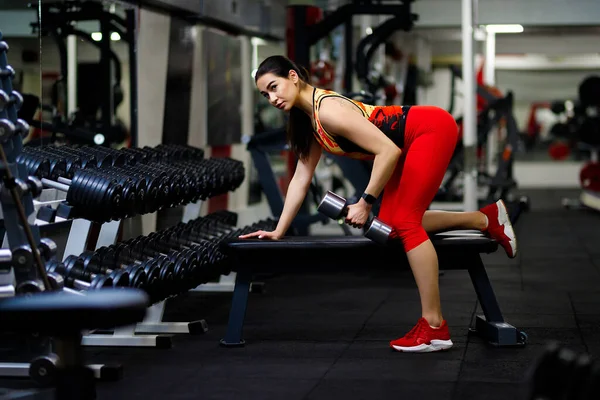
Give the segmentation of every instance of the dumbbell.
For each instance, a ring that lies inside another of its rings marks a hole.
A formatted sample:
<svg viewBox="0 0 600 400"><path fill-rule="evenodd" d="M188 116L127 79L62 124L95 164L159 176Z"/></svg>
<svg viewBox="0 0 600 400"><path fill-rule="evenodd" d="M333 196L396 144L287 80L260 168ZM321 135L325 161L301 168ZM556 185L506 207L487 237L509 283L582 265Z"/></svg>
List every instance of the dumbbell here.
<svg viewBox="0 0 600 400"><path fill-rule="evenodd" d="M346 199L328 190L318 207L318 211L335 220L338 220L347 215L347 203ZM380 244L384 244L388 241L392 228L375 217L373 218L365 224L366 230L364 236Z"/></svg>
<svg viewBox="0 0 600 400"><path fill-rule="evenodd" d="M113 282L112 278L105 275L95 275L88 281L80 279L85 276L82 271L73 268L67 269L64 264L56 260L51 260L46 263L46 269L48 273L56 273L64 278L64 286L83 291L92 290L96 290L108 287L113 287Z"/></svg>
<svg viewBox="0 0 600 400"><path fill-rule="evenodd" d="M14 136L19 135L22 137L26 137L29 133L30 127L28 123L21 119L17 119L14 123L8 119L0 119L0 140L5 140L9 139ZM0 91L0 111L3 111L3 103L2 105L3 100L1 94L5 92Z"/></svg>
<svg viewBox="0 0 600 400"><path fill-rule="evenodd" d="M78 256L83 262L85 270L94 273L112 277L115 286L126 286L143 289L147 283L147 275L142 265L103 265L101 257L97 253L90 251L85 251Z"/></svg>
<svg viewBox="0 0 600 400"><path fill-rule="evenodd" d="M147 276L148 283L144 290L148 292L152 299L163 297L172 290L174 279L175 281L175 263L165 256L147 257L140 257L137 259L131 256L131 241L119 243L115 245L105 246L98 249L95 252L102 261L102 265L108 265L115 266L122 265L124 259L124 264L139 264L144 270Z"/></svg>
<svg viewBox="0 0 600 400"><path fill-rule="evenodd" d="M126 257L125 259L143 260L147 258L153 258L159 256L165 256L173 262L173 274L174 284L177 285L177 282L185 280L197 266L196 256L192 253L184 251L178 251L165 244L159 233L155 232L145 237L138 237L137 240L132 241L121 257Z"/></svg>
<svg viewBox="0 0 600 400"><path fill-rule="evenodd" d="M91 220L104 222L112 219L121 209L123 187L113 176L105 176L96 170L90 169L77 169L75 173L70 185L42 178L42 182L45 186L66 192L67 196L66 201L77 210L77 214Z"/></svg>
<svg viewBox="0 0 600 400"><path fill-rule="evenodd" d="M79 256L71 255L63 260L63 262L67 271L74 269L79 275L79 279L92 281L97 276L106 276L112 279L114 287L125 287L129 286L129 273L124 270L116 270L106 274L102 274L98 272L98 265L88 258L82 258Z"/></svg>

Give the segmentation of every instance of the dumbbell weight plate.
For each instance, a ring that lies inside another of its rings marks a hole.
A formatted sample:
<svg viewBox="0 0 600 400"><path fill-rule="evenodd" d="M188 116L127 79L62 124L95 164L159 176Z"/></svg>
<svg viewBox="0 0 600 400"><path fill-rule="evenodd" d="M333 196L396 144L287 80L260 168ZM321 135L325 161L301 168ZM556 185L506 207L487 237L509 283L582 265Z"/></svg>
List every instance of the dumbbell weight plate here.
<svg viewBox="0 0 600 400"><path fill-rule="evenodd" d="M109 276L103 275L96 275L92 280L90 283L90 286L88 290L97 290L105 288L112 288L112 287L116 286L113 281L113 278Z"/></svg>
<svg viewBox="0 0 600 400"><path fill-rule="evenodd" d="M126 270L118 269L107 275L110 276L113 280L113 286L116 287L128 287L130 284L130 278L129 274Z"/></svg>
<svg viewBox="0 0 600 400"><path fill-rule="evenodd" d="M27 280L19 283L16 288L16 293L19 295L29 295L37 293L40 293L44 291L44 287L43 283L37 280Z"/></svg>
<svg viewBox="0 0 600 400"><path fill-rule="evenodd" d="M147 276L142 265L138 265L127 268L127 272L129 273L129 286L135 288L143 289L147 283Z"/></svg>
<svg viewBox="0 0 600 400"><path fill-rule="evenodd" d="M50 354L38 357L31 361L29 368L29 377L35 382L42 387L47 387L51 386L55 383L57 371L58 357L54 354Z"/></svg>

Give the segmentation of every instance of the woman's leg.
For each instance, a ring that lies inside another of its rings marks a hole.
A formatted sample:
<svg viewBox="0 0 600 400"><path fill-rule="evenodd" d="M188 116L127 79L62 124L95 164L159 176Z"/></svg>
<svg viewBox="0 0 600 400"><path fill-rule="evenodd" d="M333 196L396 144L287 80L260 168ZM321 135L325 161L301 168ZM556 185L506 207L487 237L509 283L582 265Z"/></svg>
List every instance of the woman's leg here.
<svg viewBox="0 0 600 400"><path fill-rule="evenodd" d="M453 212L437 210L429 210L424 213L422 221L423 227L427 233L461 229L472 230L479 230L484 231L488 225L488 220L485 214L481 211L467 212Z"/></svg>
<svg viewBox="0 0 600 400"><path fill-rule="evenodd" d="M379 217L394 228L394 232L402 241L420 294L423 318L433 327L439 327L443 323L438 282L438 261L436 252L423 225L423 221L426 211L438 190L454 150L457 138L457 128L452 116L443 110L433 107L414 107L408 116L407 125L412 125L420 131L414 138L385 189ZM432 227L448 226L448 224L469 223L466 219L462 222L455 215L454 218L438 219L443 224L432 222ZM424 219L430 219L430 215Z"/></svg>
<svg viewBox="0 0 600 400"><path fill-rule="evenodd" d="M434 210L428 210L423 214L422 224L426 232L431 233L462 229L471 230L479 230L486 233L490 237L498 242L504 249L510 258L516 257L517 253L517 238L509 218L507 209L502 200L500 200L482 208L481 210L472 212L453 212Z"/></svg>

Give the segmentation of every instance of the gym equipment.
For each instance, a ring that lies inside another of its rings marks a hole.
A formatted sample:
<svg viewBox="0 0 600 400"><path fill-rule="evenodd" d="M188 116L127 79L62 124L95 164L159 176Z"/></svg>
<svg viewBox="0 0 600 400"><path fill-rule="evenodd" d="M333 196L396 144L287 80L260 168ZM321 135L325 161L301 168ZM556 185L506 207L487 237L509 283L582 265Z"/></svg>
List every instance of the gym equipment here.
<svg viewBox="0 0 600 400"><path fill-rule="evenodd" d="M20 296L0 300L0 318L3 333L20 334L38 334L52 336L56 353L42 356L32 361L29 374L38 377L38 381L50 383L55 387L55 400L95 400L96 395L93 371L84 365L81 343L82 330L109 328L137 322L143 318L147 308L147 295L133 289L113 290L98 292L91 292L82 297L56 292L41 293L29 296Z"/></svg>
<svg viewBox="0 0 600 400"><path fill-rule="evenodd" d="M0 85L0 89L10 101L5 101L0 113L2 132L0 136L0 177L2 181L1 198L2 215L5 231L5 235L0 266L1 271L0 278L0 310L3 304L21 304L23 297L31 298L45 292L56 291L75 293L62 287L63 282L55 272L47 272L45 262L54 256L56 245L46 238L41 239L38 226L30 222L35 211L34 201L42 192L39 179L29 176L25 167L16 161L23 148L22 134L17 127L24 126L17 117L20 96L12 87L12 70L7 62L8 45L3 40L0 32ZM50 338L37 334L30 337L19 334L14 348L18 353L20 359L31 360L31 348L36 349L35 356L51 358ZM27 377L40 380L42 384L47 380L33 362L1 362L0 367L0 374L4 376ZM28 324L47 323L46 329L60 329L61 324L49 323L47 314L28 321L24 314L15 320L11 314L2 319L3 331L7 337L2 339L12 342L15 337L11 330L17 331ZM120 366L112 367L100 364L90 365L95 377L102 378L119 372ZM44 164L44 168L49 170L50 164ZM69 361L64 359L57 361L64 363ZM38 332L45 331L40 328Z"/></svg>
<svg viewBox="0 0 600 400"><path fill-rule="evenodd" d="M577 353L557 343L550 343L538 357L530 369L527 377L528 389L526 400L555 399L567 399L590 400L597 397L597 391L600 386L600 365L588 353Z"/></svg>
<svg viewBox="0 0 600 400"><path fill-rule="evenodd" d="M477 85L477 94L484 103L483 109L478 114L477 132L478 138L477 144L479 151L483 153L493 128L505 123L506 139L499 149L497 155L496 168L494 176L487 172L487 162L483 156L479 162L478 181L480 186L486 188L485 192L479 199L480 207L502 199L506 201L512 201L511 191L518 185L513 176L514 153L519 147L520 135L513 112L514 104L514 99L511 91L502 97L493 90L488 89L481 85ZM462 141L459 140L442 184L434 200L436 208L449 209L453 207L453 203L462 202L462 192L460 186L459 177L463 170L464 160ZM457 66L451 66L451 71L454 79L462 77L462 72ZM457 122L460 126L463 118L457 118ZM462 208L462 203L457 205Z"/></svg>
<svg viewBox="0 0 600 400"><path fill-rule="evenodd" d="M192 203L237 189L245 177L245 170L242 162L228 158L215 158L203 159L204 153L201 149L179 145L160 145L156 147L132 148L118 150L99 146L84 146L80 147L64 146L25 147L23 152L18 155L17 161L26 168L29 174L40 178L44 186L66 192L66 201L61 212L69 218L83 218L98 222L104 222L157 211L163 208Z"/></svg>
<svg viewBox="0 0 600 400"><path fill-rule="evenodd" d="M119 59L111 49L111 34L115 31L128 46L129 65L136 65L135 37L136 27L136 18L134 9L126 9L124 18L105 9L102 3L75 1L65 2L47 2L41 5L40 10L36 14L38 21L31 24L34 32L44 36L52 36L59 49L61 64L61 80L55 87L63 93L57 94L67 100L67 87L64 83L68 75L68 55L65 40L70 35L74 35L85 40L98 48L100 56L97 71L98 90L93 90L95 101L91 101L88 108L82 101L85 116L79 112L79 120L74 124L66 125L39 124L39 128L58 131L77 141L91 144L90 139L94 140L95 136L84 131L101 134L107 144L122 141L120 130L115 124L115 109L122 101L124 96L121 86L121 71ZM137 99L134 95L137 91L137 75L135 67L129 70L130 92L129 98L130 106L130 145L137 146ZM74 22L97 21L103 38L95 42L88 33L78 30ZM100 120L95 119L98 108L101 112ZM34 127L37 121L29 121Z"/></svg>
<svg viewBox="0 0 600 400"><path fill-rule="evenodd" d="M583 166L579 174L581 193L578 200L563 199L562 203L565 208L577 209L582 208L600 211L600 129L600 76L593 75L584 79L579 86L579 104L574 107L573 115L567 123L573 127L575 148L581 152L589 154L589 159Z"/></svg>
<svg viewBox="0 0 600 400"><path fill-rule="evenodd" d="M291 274L303 274L360 271L371 268L384 268L383 264L374 262L374 253L378 259L395 259L394 269L406 259L402 244L397 240L390 240L386 246L381 246L368 239L360 237L297 237L284 237L276 241L255 240L251 239L223 241L221 248L224 253L229 257L232 270L237 273L235 286L226 334L220 343L225 347L236 347L246 345L242 335L245 316L248 303L249 287L256 274L264 273ZM524 346L527 340L526 334L505 321L486 271L481 255L495 252L498 247L497 243L477 232L465 231L451 231L430 236L439 258L440 269L464 269L468 270L484 316L477 316L475 327L470 333L479 335L493 346L503 347ZM286 260L285 264L280 263L282 259Z"/></svg>
<svg viewBox="0 0 600 400"><path fill-rule="evenodd" d="M339 220L347 215L347 207L348 205L346 199L328 190L318 207L318 211L335 220ZM382 244L386 244L392 231L392 228L375 217L373 217L365 223L365 231L364 236L377 243Z"/></svg>
<svg viewBox="0 0 600 400"><path fill-rule="evenodd" d="M382 23L382 24L374 28L372 33L364 37L357 46L355 68L358 80L362 83L364 87L368 92L375 93L389 85L382 75L371 73L370 63L378 48L395 32L399 30L407 31L411 30L417 17L413 14L400 13Z"/></svg>

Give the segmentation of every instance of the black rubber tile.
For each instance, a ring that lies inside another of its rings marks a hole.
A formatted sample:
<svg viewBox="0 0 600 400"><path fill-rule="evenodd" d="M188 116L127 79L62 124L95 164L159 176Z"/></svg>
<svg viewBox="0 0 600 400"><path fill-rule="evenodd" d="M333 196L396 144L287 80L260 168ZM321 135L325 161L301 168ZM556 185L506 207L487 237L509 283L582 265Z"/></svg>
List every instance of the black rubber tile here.
<svg viewBox="0 0 600 400"><path fill-rule="evenodd" d="M220 378L226 378L243 377L249 379L267 380L272 379L319 379L325 375L334 362L334 359L316 358L312 359L302 358L279 358L262 357L253 359L233 358L229 358L221 360L217 358L201 360L198 360L194 374L194 379L209 381Z"/></svg>
<svg viewBox="0 0 600 400"><path fill-rule="evenodd" d="M534 292L517 290L498 290L494 287L498 303L502 312L506 314L572 314L573 312L570 296L565 292L559 292L548 290ZM482 313L481 305L478 305L477 313Z"/></svg>
<svg viewBox="0 0 600 400"><path fill-rule="evenodd" d="M309 341L350 341L354 339L363 328L363 324L352 324L346 325L322 323L311 323L308 321L298 321L283 323L274 320L269 323L263 322L255 324L247 324L244 328L244 339L248 342L252 342L268 340L286 340Z"/></svg>
<svg viewBox="0 0 600 400"><path fill-rule="evenodd" d="M514 361L526 364L534 361L547 349L547 344L536 344L528 343L525 347L503 348L497 348L481 343L472 342L467 346L464 358L465 361L473 363L481 362ZM586 351L585 346L581 345L572 345L568 347L575 349L572 351Z"/></svg>
<svg viewBox="0 0 600 400"><path fill-rule="evenodd" d="M397 380L360 380L330 379L328 378L321 381L317 387L304 400L325 400L340 399L349 400L402 399L424 399L451 400L454 386L454 383L437 382L431 383L399 381Z"/></svg>
<svg viewBox="0 0 600 400"><path fill-rule="evenodd" d="M462 361L436 358L434 354L412 354L396 352L397 357L386 359L340 359L331 368L325 378L330 379L363 380L392 380L430 383L431 382L453 382L457 380Z"/></svg>
<svg viewBox="0 0 600 400"><path fill-rule="evenodd" d="M256 358L260 359L264 358L285 359L291 362L295 359L335 359L344 353L351 343L342 341L299 341L291 340L273 341L253 341L245 346L236 348L225 348L218 346L213 346L213 348L204 352L202 356L211 359L217 358L222 359L233 359L237 358L254 362Z"/></svg>
<svg viewBox="0 0 600 400"><path fill-rule="evenodd" d="M527 335L527 343L531 345L545 345L552 342L556 342L563 345L583 346L584 344L579 328L567 328L545 327L528 327L522 329Z"/></svg>
<svg viewBox="0 0 600 400"><path fill-rule="evenodd" d="M587 315L593 316L596 315L600 315L600 293L595 300L580 300L572 299L572 306L576 315L580 316Z"/></svg>
<svg viewBox="0 0 600 400"><path fill-rule="evenodd" d="M403 324L414 325L422 315L420 302L415 300L403 302L392 300L388 300L377 309L367 320L367 324L385 325L394 324ZM464 324L468 325L475 306L475 302L455 302L447 301L442 303L442 311L445 319L456 325Z"/></svg>
<svg viewBox="0 0 600 400"><path fill-rule="evenodd" d="M316 307L312 309L294 310L271 310L265 307L248 310L246 317L246 322L250 324L280 324L295 323L303 321L310 325L326 324L331 325L341 324L345 325L362 324L372 313L375 308L365 309L345 309L342 305L336 310L324 309Z"/></svg>
<svg viewBox="0 0 600 400"><path fill-rule="evenodd" d="M389 341L364 341L361 340L352 342L349 346L341 355L341 359L353 359L357 360L374 359L394 360L400 357L423 357L424 359L447 360L462 360L466 349L466 342L462 342L454 343L454 345L450 350L432 353L420 354L400 353L394 350L389 347Z"/></svg>
<svg viewBox="0 0 600 400"><path fill-rule="evenodd" d="M503 313L505 321L518 328L564 328L577 329L577 323L574 315L565 313L561 314L525 314Z"/></svg>
<svg viewBox="0 0 600 400"><path fill-rule="evenodd" d="M501 382L524 383L531 369L531 360L495 360L482 359L474 361L464 361L460 372L459 381L463 382L468 381L491 382Z"/></svg>
<svg viewBox="0 0 600 400"><path fill-rule="evenodd" d="M156 361L153 363L133 365L132 363L127 364L124 373L123 379L115 382L102 382L97 385L97 393L99 399L153 399L168 398L169 394L180 390L190 379L201 365L197 362L196 365L177 365L175 372L173 364L164 364Z"/></svg>
<svg viewBox="0 0 600 400"><path fill-rule="evenodd" d="M175 391L162 399L177 400L195 400L199 399L210 400L300 400L304 398L318 382L317 380L296 379L291 377L287 378L270 378L268 380L250 378L245 376L236 376L213 378L205 380L200 376L194 379L190 379L189 383L177 391Z"/></svg>
<svg viewBox="0 0 600 400"><path fill-rule="evenodd" d="M453 400L504 400L513 399L517 400L526 399L526 394L529 393L529 386L526 384L504 383L482 382L459 382L455 389Z"/></svg>

